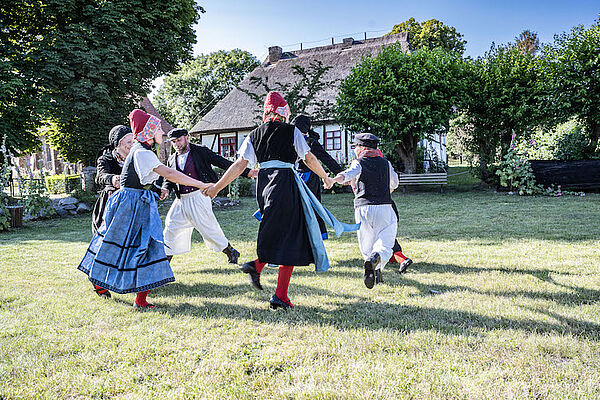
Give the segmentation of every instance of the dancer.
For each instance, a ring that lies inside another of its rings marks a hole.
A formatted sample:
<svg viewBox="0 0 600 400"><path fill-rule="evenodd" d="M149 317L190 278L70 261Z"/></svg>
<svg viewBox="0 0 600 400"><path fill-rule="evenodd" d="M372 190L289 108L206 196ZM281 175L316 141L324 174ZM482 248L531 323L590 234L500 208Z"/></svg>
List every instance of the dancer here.
<svg viewBox="0 0 600 400"><path fill-rule="evenodd" d="M213 212L211 199L203 194L197 187L179 185L165 179L162 188L161 199L166 198L174 190L176 197L166 217L164 232L165 250L170 262L173 256L189 252L191 248L191 239L194 228L199 231L207 247L216 252L220 251L227 255L229 264L237 264L240 253L233 248L225 236ZM211 165L224 169L230 168L232 162L217 154L206 147L190 143L187 129L175 128L168 133L168 137L177 152L170 156L167 163L168 167L173 168L193 178L209 183L216 183L218 178ZM247 169L241 174L247 177L251 170Z"/></svg>
<svg viewBox="0 0 600 400"><path fill-rule="evenodd" d="M326 189L331 187L334 182L343 183L351 181L355 194L355 220L361 224L358 233L359 246L364 259L364 283L367 288L372 289L376 283L382 282L382 270L392 254L392 250L397 230L398 220L392 206L393 202L390 193L398 187L398 177L391 164L381 156L377 149L379 138L369 133L355 134L354 140L356 160L352 161L351 166L325 185ZM390 190L381 190L387 188Z"/></svg>
<svg viewBox="0 0 600 400"><path fill-rule="evenodd" d="M163 133L160 120L136 108L129 115L132 131L136 141L124 163L120 183L121 189L109 198L105 211L104 220L97 233L93 238L78 269L85 273L93 284L120 294L133 292L137 293L133 307L145 309L156 307L146 301L149 290L175 280L164 250L162 226L157 207L157 195L150 190L153 182L160 176L177 183L206 189L208 185L163 165L152 150L153 143L161 144Z"/></svg>
<svg viewBox="0 0 600 400"><path fill-rule="evenodd" d="M257 259L244 264L241 270L249 275L251 283L258 289L263 290L260 280L261 271L267 263L280 265L276 291L270 300L270 307L274 309L288 309L294 307L288 296L288 288L294 266L303 266L315 263L316 271L325 271L330 267L313 209L317 211L327 223L332 224L339 236L343 231L356 230L357 226L344 226L323 208L293 169L293 164L299 158L326 183L331 180L313 154L300 131L292 125L287 123L290 112L289 106L278 92L268 92L264 105L263 124L251 132L242 145L238 153L240 157L225 173L221 179L204 193L213 197L240 174L248 164L255 165L260 162L257 186L257 200L262 218L260 223L257 241Z"/></svg>
<svg viewBox="0 0 600 400"><path fill-rule="evenodd" d="M310 148L311 153L335 175L341 172L343 169L323 147L319 142L319 135L311 127L311 118L305 115L300 115L295 118L293 122L303 135ZM309 188L320 202L322 190L319 178L304 162L301 158L298 161L297 170L301 177ZM317 217L321 233L324 240L328 239L328 235L325 223L320 217Z"/></svg>

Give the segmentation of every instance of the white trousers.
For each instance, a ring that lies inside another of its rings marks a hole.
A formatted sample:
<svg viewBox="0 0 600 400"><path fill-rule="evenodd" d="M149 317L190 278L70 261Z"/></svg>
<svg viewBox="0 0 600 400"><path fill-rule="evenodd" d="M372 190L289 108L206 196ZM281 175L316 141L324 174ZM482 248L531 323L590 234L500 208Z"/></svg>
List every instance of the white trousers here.
<svg viewBox="0 0 600 400"><path fill-rule="evenodd" d="M200 190L186 194L182 194L180 198L175 199L166 217L164 233L165 249L166 255L177 255L191 251L191 239L194 228L199 231L207 247L216 252L221 251L227 247L228 241L213 213L211 199L203 194Z"/></svg>
<svg viewBox="0 0 600 400"><path fill-rule="evenodd" d="M355 221L361 223L360 229L357 232L360 250L365 260L371 257L372 253L378 253L381 259L380 263L374 269L383 269L386 264L393 253L392 249L396 237L398 221L391 205L385 204L383 205L368 205L358 206L355 210Z"/></svg>

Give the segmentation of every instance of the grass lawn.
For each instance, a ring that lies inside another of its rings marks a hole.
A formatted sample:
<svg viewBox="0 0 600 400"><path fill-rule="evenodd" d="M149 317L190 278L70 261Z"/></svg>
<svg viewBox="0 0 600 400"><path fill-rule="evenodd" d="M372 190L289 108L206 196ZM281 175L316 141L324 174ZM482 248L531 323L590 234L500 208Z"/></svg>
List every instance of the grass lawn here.
<svg viewBox="0 0 600 400"><path fill-rule="evenodd" d="M141 313L131 307L134 295L114 295L111 301L96 297L83 273L75 270L90 240L90 216L27 223L24 228L0 234L0 399L27 398L78 398L385 399L405 398L414 399L587 399L600 397L600 195L558 198L509 196L480 188L467 192L451 184L443 195L435 188L394 195L401 217L398 236L406 254L415 260L414 268L400 276L389 265L384 272L385 282L371 290L365 289L355 233L326 241L332 267L328 273L316 275L311 267L300 267L294 272L289 294L297 309L290 312L268 311L268 301L275 288L276 270L266 268L263 274L264 293L252 290L245 275L226 263L226 255L209 252L195 233L191 253L173 259L176 282L153 291L149 297L160 309ZM241 208L216 213L229 240L242 252L242 260L254 259L257 222L250 216L256 207L254 199L244 199ZM325 195L324 202L341 221L352 222L351 194Z"/></svg>

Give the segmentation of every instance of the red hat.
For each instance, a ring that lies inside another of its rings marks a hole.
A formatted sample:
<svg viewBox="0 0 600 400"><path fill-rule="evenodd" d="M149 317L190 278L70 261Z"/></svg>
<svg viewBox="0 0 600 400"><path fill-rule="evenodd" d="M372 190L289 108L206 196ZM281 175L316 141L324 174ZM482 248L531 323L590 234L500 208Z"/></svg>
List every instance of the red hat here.
<svg viewBox="0 0 600 400"><path fill-rule="evenodd" d="M264 105L264 110L263 119L264 121L268 113L273 112L286 118L290 116L290 110L289 106L282 96L277 91L272 91L267 94Z"/></svg>
<svg viewBox="0 0 600 400"><path fill-rule="evenodd" d="M129 114L128 119L129 117L132 132L137 140L141 142L144 142L152 138L153 138L161 123L161 120L156 117L149 114L140 109L135 109Z"/></svg>

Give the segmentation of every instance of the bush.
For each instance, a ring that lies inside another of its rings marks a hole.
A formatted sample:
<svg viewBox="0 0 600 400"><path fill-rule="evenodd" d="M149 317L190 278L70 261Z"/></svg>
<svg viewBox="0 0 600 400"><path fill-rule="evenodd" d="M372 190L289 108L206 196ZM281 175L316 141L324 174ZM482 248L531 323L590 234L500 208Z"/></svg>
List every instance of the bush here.
<svg viewBox="0 0 600 400"><path fill-rule="evenodd" d="M531 159L540 160L579 160L588 158L586 154L588 143L588 139L585 133L585 127L578 119L571 119L570 121L557 125L553 130L548 130L538 129L532 136L531 140L519 142L518 151L525 154Z"/></svg>
<svg viewBox="0 0 600 400"><path fill-rule="evenodd" d="M46 187L49 193L53 194L68 193L72 191L77 189L81 189L81 178L78 174L68 175L60 174L62 175L50 175L45 178Z"/></svg>
<svg viewBox="0 0 600 400"><path fill-rule="evenodd" d="M93 206L97 198L97 195L94 195L87 192L80 188L78 188L70 192L70 196L75 198L81 202L85 203L88 205Z"/></svg>

